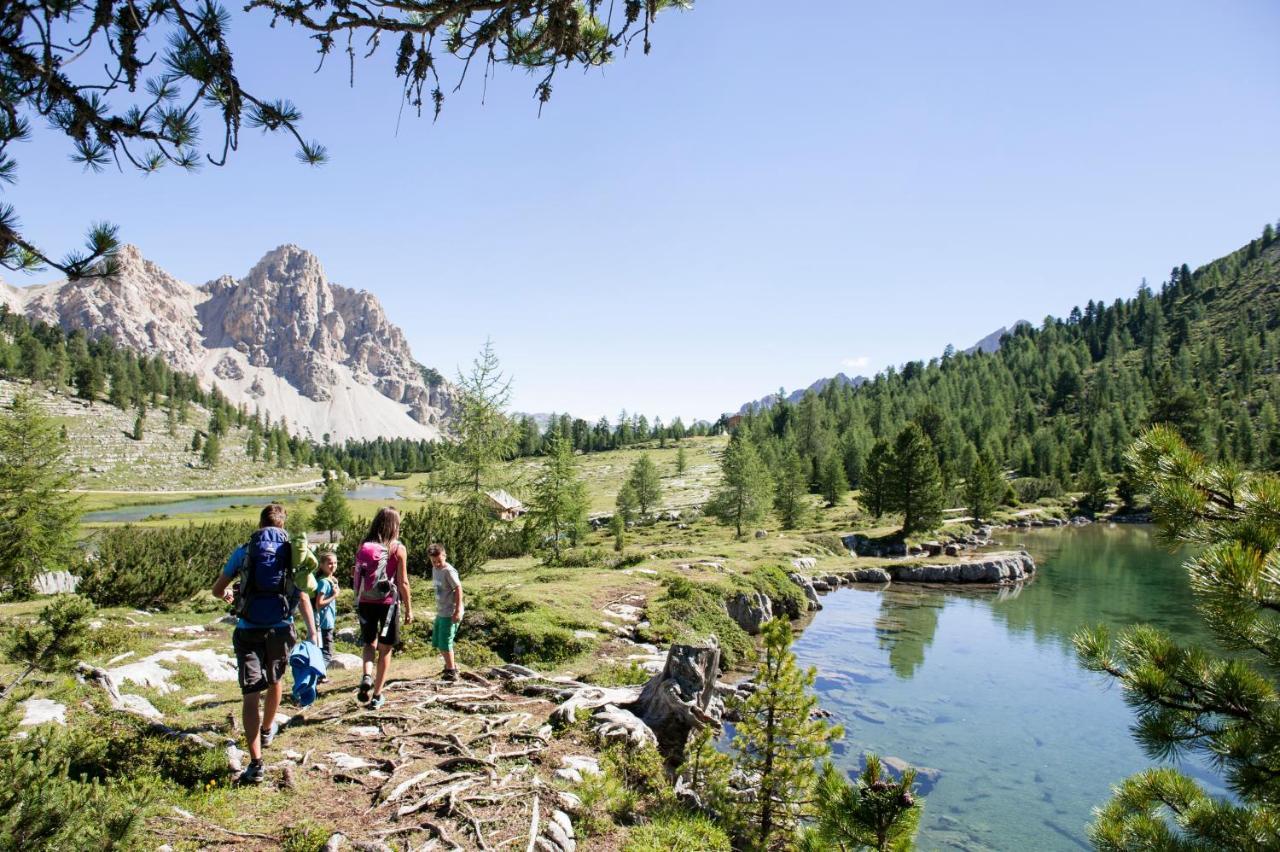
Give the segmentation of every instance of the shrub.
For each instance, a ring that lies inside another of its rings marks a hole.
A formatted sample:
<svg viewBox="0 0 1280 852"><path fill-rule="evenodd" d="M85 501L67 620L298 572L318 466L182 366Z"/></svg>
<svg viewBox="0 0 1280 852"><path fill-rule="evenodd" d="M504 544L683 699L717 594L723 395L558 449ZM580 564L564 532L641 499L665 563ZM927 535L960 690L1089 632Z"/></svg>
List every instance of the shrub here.
<svg viewBox="0 0 1280 852"><path fill-rule="evenodd" d="M408 551L410 572L428 577L431 567L426 551L431 542L439 542L445 546L450 564L464 577L480 569L489 560L494 538L494 520L486 507L473 500L458 504L430 503L422 509L405 513L401 522L401 538ZM352 549L352 565L354 561L354 543ZM363 529L356 539L363 538Z"/></svg>
<svg viewBox="0 0 1280 852"><path fill-rule="evenodd" d="M180 736L172 736L153 730L146 721L127 713L104 711L98 715L93 726L72 728L68 733L71 750L66 772L72 777L105 782L124 777L150 777L171 782L188 789L198 789L210 781L223 778L228 772L225 754L219 748L208 748Z"/></svg>
<svg viewBox="0 0 1280 852"><path fill-rule="evenodd" d="M151 792L147 783L131 779L106 782L77 780L68 771L68 764L77 754L70 735L54 726L40 726L21 740L12 736L17 722L13 704L7 701L0 708L0 775L5 781L0 787L0 848L39 852L70 849L118 850L131 848Z"/></svg>
<svg viewBox="0 0 1280 852"><path fill-rule="evenodd" d="M587 776L577 791L583 803L579 826L586 835L605 833L615 823L630 823L650 812L672 806L674 799L672 789L665 776L662 757L653 745L635 746L619 744L607 748L601 755L599 774Z"/></svg>
<svg viewBox="0 0 1280 852"><path fill-rule="evenodd" d="M651 674L635 661L629 663L611 662L594 670L582 679L586 682L601 686L618 686L639 685L647 683L651 678Z"/></svg>
<svg viewBox="0 0 1280 852"><path fill-rule="evenodd" d="M255 526L248 523L226 522L217 524L190 525L174 529L146 529L129 525L104 530L95 536L96 553L86 560L79 591L100 606L120 606L169 608L209 588L232 551L247 541Z"/></svg>
<svg viewBox="0 0 1280 852"><path fill-rule="evenodd" d="M750 662L755 654L754 644L746 632L727 615L721 589L699 586L682 577L672 577L667 580L667 590L664 596L650 603L647 612L649 627L639 631L642 640L661 645L677 642L703 642L710 636L717 638L721 651L721 666L727 668Z"/></svg>
<svg viewBox="0 0 1280 852"><path fill-rule="evenodd" d="M813 533L805 536L805 540L830 555L847 556L849 551L844 545L841 537L833 533Z"/></svg>
<svg viewBox="0 0 1280 852"><path fill-rule="evenodd" d="M280 843L283 852L316 852L325 846L326 842L333 832L309 819L305 818L285 827Z"/></svg>
<svg viewBox="0 0 1280 852"><path fill-rule="evenodd" d="M463 629L484 639L482 643L506 661L524 663L559 663L588 651L591 647L591 641L574 637L572 630L575 625L565 623L547 608L504 591L472 598Z"/></svg>
<svg viewBox="0 0 1280 852"><path fill-rule="evenodd" d="M644 563L647 559L643 553L639 552L623 552L608 563L609 567L613 569L620 569L630 567Z"/></svg>
<svg viewBox="0 0 1280 852"><path fill-rule="evenodd" d="M787 571L778 565L762 565L753 567L750 573L742 578L749 587L766 595L771 599L775 615L780 617L784 615L790 619L800 618L807 610L807 601L801 588L789 579Z"/></svg>
<svg viewBox="0 0 1280 852"><path fill-rule="evenodd" d="M732 847L726 832L707 816L674 808L669 808L658 813L648 822L633 829L629 835L623 848L624 852L730 852Z"/></svg>
<svg viewBox="0 0 1280 852"><path fill-rule="evenodd" d="M559 564L566 567L584 568L604 565L609 562L603 550L597 547L587 547L579 549L572 549L562 553Z"/></svg>
<svg viewBox="0 0 1280 852"><path fill-rule="evenodd" d="M1014 480L1012 486L1019 502L1024 503L1033 503L1045 498L1058 498L1064 495L1063 485L1054 478L1037 478L1029 477Z"/></svg>
<svg viewBox="0 0 1280 852"><path fill-rule="evenodd" d="M482 668L490 666L500 665L503 661L501 657L486 645L472 640L459 640L454 647L457 660L464 665L473 668Z"/></svg>

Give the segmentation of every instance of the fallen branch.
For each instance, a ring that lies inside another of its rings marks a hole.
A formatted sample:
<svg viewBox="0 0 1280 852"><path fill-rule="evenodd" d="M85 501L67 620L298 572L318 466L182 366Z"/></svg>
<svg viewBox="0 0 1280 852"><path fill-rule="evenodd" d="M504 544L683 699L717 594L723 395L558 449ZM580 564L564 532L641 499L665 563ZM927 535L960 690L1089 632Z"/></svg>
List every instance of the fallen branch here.
<svg viewBox="0 0 1280 852"><path fill-rule="evenodd" d="M533 804L528 843L526 852L535 852L535 846L538 838L539 820L539 799L536 795L533 800Z"/></svg>
<svg viewBox="0 0 1280 852"><path fill-rule="evenodd" d="M436 770L428 769L427 770L417 774L396 786L386 797L382 803L387 804L394 802L400 798L403 794L416 785L430 776Z"/></svg>
<svg viewBox="0 0 1280 852"><path fill-rule="evenodd" d="M446 759L439 764L438 769L448 772L461 766L473 765L484 767L496 773L497 767L493 762L485 759L472 756L464 756Z"/></svg>

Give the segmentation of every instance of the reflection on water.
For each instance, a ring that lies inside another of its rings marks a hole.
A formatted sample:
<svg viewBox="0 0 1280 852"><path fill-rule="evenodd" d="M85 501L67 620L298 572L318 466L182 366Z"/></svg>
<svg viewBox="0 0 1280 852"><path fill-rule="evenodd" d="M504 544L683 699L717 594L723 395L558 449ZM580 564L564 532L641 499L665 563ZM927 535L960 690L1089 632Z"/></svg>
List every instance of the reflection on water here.
<svg viewBox="0 0 1280 852"><path fill-rule="evenodd" d="M87 523L120 522L135 522L159 515L176 516L206 513L236 506L263 506L272 502L298 500L304 493L286 494L257 494L192 498L91 512L84 514L83 521ZM348 499L377 500L397 500L402 496L400 487L378 484L363 484L344 493Z"/></svg>
<svg viewBox="0 0 1280 852"><path fill-rule="evenodd" d="M1181 558L1159 548L1147 528L1094 526L1077 529L1004 533L1010 543L1026 542L1041 569L1036 580L1020 588L952 590L898 585L883 591L845 590L824 597L824 608L794 646L801 663L818 667L821 702L847 730L834 758L844 769L857 770L865 750L939 770L928 800L918 846L922 849L1087 849L1084 832L1093 807L1107 800L1111 785L1152 764L1129 735L1133 717L1116 686L1079 668L1070 639L1082 626L1103 623L1117 629L1139 622L1154 623L1186 641L1209 642L1207 632L1195 612ZM1225 794L1215 777L1199 766L1184 767L1216 794Z"/></svg>

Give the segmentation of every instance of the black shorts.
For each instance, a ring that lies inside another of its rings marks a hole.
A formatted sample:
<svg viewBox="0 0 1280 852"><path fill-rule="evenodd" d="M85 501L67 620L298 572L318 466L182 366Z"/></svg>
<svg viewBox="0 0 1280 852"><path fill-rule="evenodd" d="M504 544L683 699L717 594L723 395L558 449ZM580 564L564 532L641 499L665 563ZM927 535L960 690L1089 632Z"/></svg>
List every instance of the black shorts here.
<svg viewBox="0 0 1280 852"><path fill-rule="evenodd" d="M298 639L293 625L283 627L267 628L237 628L233 633L233 646L237 660L238 680L243 694L252 694L265 690L268 685L282 681L287 668L290 651Z"/></svg>
<svg viewBox="0 0 1280 852"><path fill-rule="evenodd" d="M357 606L357 613L360 623L362 644L367 645L375 644L399 648L401 644L399 608L398 604L359 602Z"/></svg>

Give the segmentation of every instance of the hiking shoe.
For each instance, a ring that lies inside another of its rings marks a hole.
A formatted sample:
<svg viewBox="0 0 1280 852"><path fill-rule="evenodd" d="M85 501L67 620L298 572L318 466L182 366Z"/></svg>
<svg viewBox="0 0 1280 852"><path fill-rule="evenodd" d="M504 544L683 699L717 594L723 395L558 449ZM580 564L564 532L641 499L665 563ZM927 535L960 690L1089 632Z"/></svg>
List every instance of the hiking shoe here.
<svg viewBox="0 0 1280 852"><path fill-rule="evenodd" d="M369 695L373 685L373 680L371 676L365 675L360 682L358 689L357 698L360 703L366 703L369 699Z"/></svg>
<svg viewBox="0 0 1280 852"><path fill-rule="evenodd" d="M263 728L260 732L260 740L262 748L264 749L270 746L279 730L279 724L274 721L269 728Z"/></svg>
<svg viewBox="0 0 1280 852"><path fill-rule="evenodd" d="M448 682L456 682L458 679L458 670L455 668L451 669L444 669L442 672L441 679Z"/></svg>
<svg viewBox="0 0 1280 852"><path fill-rule="evenodd" d="M368 707L375 710L381 707L385 700L383 695L373 695L368 704Z"/></svg>
<svg viewBox="0 0 1280 852"><path fill-rule="evenodd" d="M250 762L250 763L237 778L237 783L241 785L252 785L262 783L265 777L265 768L263 762L259 760Z"/></svg>

